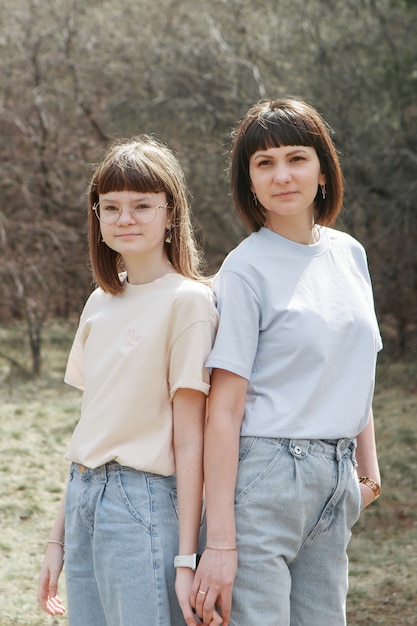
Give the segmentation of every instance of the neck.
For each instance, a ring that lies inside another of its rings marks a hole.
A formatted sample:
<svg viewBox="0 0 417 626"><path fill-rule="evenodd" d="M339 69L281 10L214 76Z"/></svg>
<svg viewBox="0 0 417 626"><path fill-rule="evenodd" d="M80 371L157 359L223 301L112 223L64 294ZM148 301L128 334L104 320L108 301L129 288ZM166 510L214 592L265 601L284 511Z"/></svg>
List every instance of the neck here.
<svg viewBox="0 0 417 626"><path fill-rule="evenodd" d="M278 223L273 223L269 220L266 219L265 226L277 234L285 238L304 245L311 245L317 243L320 239L320 232L317 226L313 223L303 225L285 221Z"/></svg>
<svg viewBox="0 0 417 626"><path fill-rule="evenodd" d="M165 255L157 263L141 262L137 259L135 260L123 258L123 262L127 273L127 279L130 284L139 285L149 283L169 273L175 273L175 270Z"/></svg>

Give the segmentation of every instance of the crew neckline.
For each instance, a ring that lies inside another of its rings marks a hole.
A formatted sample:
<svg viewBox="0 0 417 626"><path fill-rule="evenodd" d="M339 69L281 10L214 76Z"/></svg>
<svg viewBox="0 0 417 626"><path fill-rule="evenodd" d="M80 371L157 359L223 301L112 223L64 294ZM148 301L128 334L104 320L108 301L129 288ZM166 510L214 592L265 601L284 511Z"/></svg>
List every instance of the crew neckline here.
<svg viewBox="0 0 417 626"><path fill-rule="evenodd" d="M329 241L327 228L323 226L317 225L320 237L317 242L310 244L303 244L285 237L266 227L262 227L258 232L260 236L275 244L279 241L279 246L298 255L306 257L318 256L326 252L329 247Z"/></svg>
<svg viewBox="0 0 417 626"><path fill-rule="evenodd" d="M123 283L124 287L126 293L150 290L156 287L165 282L169 282L172 280L178 281L178 279L182 279L185 277L177 272L169 272L151 281L146 283L134 284L128 282L127 277L127 272L125 271L121 273L120 278Z"/></svg>

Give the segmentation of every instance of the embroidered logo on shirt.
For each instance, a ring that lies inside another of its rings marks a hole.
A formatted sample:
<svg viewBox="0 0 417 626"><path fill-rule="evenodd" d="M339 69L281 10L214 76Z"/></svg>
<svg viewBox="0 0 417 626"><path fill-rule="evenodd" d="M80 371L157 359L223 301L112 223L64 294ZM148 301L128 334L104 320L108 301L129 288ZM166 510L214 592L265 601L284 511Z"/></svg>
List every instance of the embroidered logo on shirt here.
<svg viewBox="0 0 417 626"><path fill-rule="evenodd" d="M127 333L125 343L127 347L131 348L136 346L142 341L143 337L142 335L137 334L137 332L133 329L129 329Z"/></svg>

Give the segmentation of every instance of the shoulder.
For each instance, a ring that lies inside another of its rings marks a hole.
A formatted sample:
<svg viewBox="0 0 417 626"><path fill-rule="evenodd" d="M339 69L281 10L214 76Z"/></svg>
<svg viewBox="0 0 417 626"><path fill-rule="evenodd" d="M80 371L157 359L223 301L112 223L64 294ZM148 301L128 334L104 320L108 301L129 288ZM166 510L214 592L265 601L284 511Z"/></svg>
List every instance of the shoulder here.
<svg viewBox="0 0 417 626"><path fill-rule="evenodd" d="M175 287L175 295L178 300L196 300L209 301L212 297L212 290L206 282L195 280L178 275L178 278Z"/></svg>
<svg viewBox="0 0 417 626"><path fill-rule="evenodd" d="M345 268L358 274L369 284L370 280L370 275L367 256L364 246L356 239L347 233L332 229L328 229L330 241L329 247L334 261L338 268Z"/></svg>
<svg viewBox="0 0 417 626"><path fill-rule="evenodd" d="M173 305L175 311L187 316L189 318L195 317L198 319L210 319L215 313L215 302L212 290L206 283L181 276L178 275L174 290Z"/></svg>
<svg viewBox="0 0 417 626"><path fill-rule="evenodd" d="M260 231L253 233L244 239L234 248L228 253L221 267L232 265L234 263L246 258L248 252L258 248L261 245L264 238L262 233L263 229Z"/></svg>
<svg viewBox="0 0 417 626"><path fill-rule="evenodd" d="M342 246L347 248L354 249L364 250L363 246L360 242L347 232L338 230L333 228L323 227L326 231L330 242L336 245Z"/></svg>
<svg viewBox="0 0 417 626"><path fill-rule="evenodd" d="M100 288L98 287L90 294L84 306L84 311L94 310L97 307L101 307L104 301L115 297L105 292Z"/></svg>
<svg viewBox="0 0 417 626"><path fill-rule="evenodd" d="M367 255L364 246L356 239L351 235L343 231L341 231L331 228L325 228L329 239L330 248L334 250L338 250L342 253L358 260L366 260Z"/></svg>
<svg viewBox="0 0 417 626"><path fill-rule="evenodd" d="M219 278L227 275L228 273L242 277L248 281L259 263L260 253L264 247L265 243L262 243L262 235L260 231L250 235L246 238L228 253L217 273L214 282L215 288Z"/></svg>

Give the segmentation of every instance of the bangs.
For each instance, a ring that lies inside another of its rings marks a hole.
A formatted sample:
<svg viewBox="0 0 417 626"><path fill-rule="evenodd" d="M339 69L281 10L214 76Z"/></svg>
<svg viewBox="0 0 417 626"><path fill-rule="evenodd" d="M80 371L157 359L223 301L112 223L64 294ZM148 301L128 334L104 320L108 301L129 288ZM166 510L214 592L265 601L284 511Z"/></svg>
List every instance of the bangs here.
<svg viewBox="0 0 417 626"><path fill-rule="evenodd" d="M300 145L316 147L319 142L319 131L315 126L309 125L307 121L293 111L276 109L272 111L266 111L257 119L255 123L251 123L245 132L244 143L245 141L246 155L249 157L257 151L277 147L292 145Z"/></svg>
<svg viewBox="0 0 417 626"><path fill-rule="evenodd" d="M155 170L155 165L150 166L145 160L126 158L122 158L112 161L103 167L96 182L96 193L103 194L115 191L131 191L157 193L167 191L164 183Z"/></svg>

